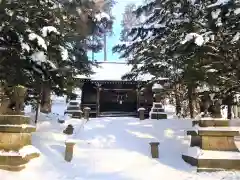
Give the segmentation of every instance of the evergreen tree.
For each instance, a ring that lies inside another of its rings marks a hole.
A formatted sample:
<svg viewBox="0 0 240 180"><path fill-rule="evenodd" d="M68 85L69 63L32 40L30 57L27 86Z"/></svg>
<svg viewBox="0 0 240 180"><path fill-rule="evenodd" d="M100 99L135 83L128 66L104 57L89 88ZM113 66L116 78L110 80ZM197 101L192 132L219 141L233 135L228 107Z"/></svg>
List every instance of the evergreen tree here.
<svg viewBox="0 0 240 180"><path fill-rule="evenodd" d="M196 87L200 86L204 83L208 83L211 86L219 86L225 89L229 89L228 85L224 83L226 79L236 82L237 75L231 73L236 66L237 62L232 56L237 57L239 45L237 41L232 42L237 39L239 26L239 15L238 11L239 5L239 1L225 1L222 3L219 1L168 1L163 0L159 1L152 1L138 8L136 12L138 16L145 12L149 14L142 26L138 27L133 27L129 36L129 42L116 46L113 51L121 52L123 58L128 58L128 62L134 65L129 77L134 78L141 73L151 72L156 78L161 77L169 77L173 87L178 84L186 85L188 90L189 108L192 117L193 115L193 105L196 97L194 97ZM225 66L227 62L233 69ZM136 65L140 63L144 65L140 67ZM234 61L226 62L231 58ZM216 14L221 17L216 18ZM228 84L234 85L228 81Z"/></svg>
<svg viewBox="0 0 240 180"><path fill-rule="evenodd" d="M68 83L76 74L87 74L91 73L91 65L95 62L90 62L87 58L86 51L89 49L85 47L95 48L87 45L87 38L99 29L108 26L110 22L108 17L102 17L101 9L97 8L97 4L91 1L86 1L83 3L80 1L63 1L61 2L53 0L25 0L21 1L1 1L0 8L1 15L0 16L1 21L0 50L1 57L0 64L0 78L9 86L20 84L33 89L39 89L39 84L48 84L58 95L66 92L65 90Z"/></svg>

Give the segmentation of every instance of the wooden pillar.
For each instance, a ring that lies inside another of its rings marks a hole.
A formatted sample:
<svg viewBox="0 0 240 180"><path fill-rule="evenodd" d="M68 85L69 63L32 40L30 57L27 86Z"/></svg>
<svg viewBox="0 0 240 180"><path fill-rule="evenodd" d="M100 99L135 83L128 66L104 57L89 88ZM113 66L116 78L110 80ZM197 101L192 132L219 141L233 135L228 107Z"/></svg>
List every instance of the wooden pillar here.
<svg viewBox="0 0 240 180"><path fill-rule="evenodd" d="M96 104L96 116L99 116L100 114L100 97L101 85L99 84L98 83L96 89L97 93Z"/></svg>
<svg viewBox="0 0 240 180"><path fill-rule="evenodd" d="M83 99L83 90L84 82L80 82L78 87L81 89L81 103Z"/></svg>
<svg viewBox="0 0 240 180"><path fill-rule="evenodd" d="M140 107L139 106L139 91L140 90L136 89L136 94L137 98L136 96L137 100L137 111Z"/></svg>
<svg viewBox="0 0 240 180"><path fill-rule="evenodd" d="M139 99L140 91L139 87L140 87L138 83L136 88L137 98L137 111L140 107Z"/></svg>

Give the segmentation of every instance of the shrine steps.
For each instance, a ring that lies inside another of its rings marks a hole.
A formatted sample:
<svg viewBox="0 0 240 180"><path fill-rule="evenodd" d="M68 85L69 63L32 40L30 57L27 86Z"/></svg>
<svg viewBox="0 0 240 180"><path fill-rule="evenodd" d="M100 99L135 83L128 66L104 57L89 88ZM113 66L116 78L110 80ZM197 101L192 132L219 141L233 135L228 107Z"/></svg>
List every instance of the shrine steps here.
<svg viewBox="0 0 240 180"><path fill-rule="evenodd" d="M135 112L123 112L119 111L121 112L117 111L112 111L114 112L102 112L100 113L100 117L137 117L137 113Z"/></svg>

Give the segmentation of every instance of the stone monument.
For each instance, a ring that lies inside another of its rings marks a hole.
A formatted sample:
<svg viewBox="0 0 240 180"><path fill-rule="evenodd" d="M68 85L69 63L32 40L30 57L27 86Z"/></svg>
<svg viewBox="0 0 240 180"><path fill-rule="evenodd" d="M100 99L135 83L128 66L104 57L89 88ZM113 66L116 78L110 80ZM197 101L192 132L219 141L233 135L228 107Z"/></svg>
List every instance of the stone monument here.
<svg viewBox="0 0 240 180"><path fill-rule="evenodd" d="M36 127L34 125L30 125L30 117L22 115L25 114L22 112L24 100L26 92L26 88L21 86L17 86L12 88L12 92L8 101L5 101L5 104L2 104L2 107L0 117L0 169L12 171L18 171L24 168L26 163L30 161L30 159L37 157L40 155L39 151L31 145L31 133L36 131Z"/></svg>
<svg viewBox="0 0 240 180"><path fill-rule="evenodd" d="M202 102L203 106L203 113L202 117L198 120L194 120L193 122L193 126L194 125L198 124L201 127L217 126L217 127L221 126L225 127L228 126L229 122L229 120L225 118L222 118L221 109L221 100L215 96L215 98L212 94L211 96L205 92Z"/></svg>
<svg viewBox="0 0 240 180"><path fill-rule="evenodd" d="M212 105L206 104L205 108L204 115L198 122L195 126L193 130L187 131L187 135L191 135L191 140L190 147L187 152L182 155L183 160L188 163L196 167L197 165L198 171L205 171L228 170L240 170L240 155L239 150L235 144L234 137L240 135L239 129L233 127L229 127L229 119L222 118L221 111L221 101L218 99L212 99Z"/></svg>

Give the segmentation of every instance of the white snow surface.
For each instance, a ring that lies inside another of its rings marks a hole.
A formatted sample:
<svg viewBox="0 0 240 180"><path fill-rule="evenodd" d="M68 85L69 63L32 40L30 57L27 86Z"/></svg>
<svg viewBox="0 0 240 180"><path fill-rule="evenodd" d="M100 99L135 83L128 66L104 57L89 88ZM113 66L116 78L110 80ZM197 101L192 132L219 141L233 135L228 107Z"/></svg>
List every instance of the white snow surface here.
<svg viewBox="0 0 240 180"><path fill-rule="evenodd" d="M104 19L109 20L111 19L109 15L108 14L104 12L99 12L101 13L97 13L95 16L96 20L99 22Z"/></svg>
<svg viewBox="0 0 240 180"><path fill-rule="evenodd" d="M230 1L231 0L217 0L216 2L208 6L208 8L211 8L217 6L228 4Z"/></svg>
<svg viewBox="0 0 240 180"><path fill-rule="evenodd" d="M62 46L60 46L61 54L62 60L65 60L63 61L68 60L69 57L68 50Z"/></svg>
<svg viewBox="0 0 240 180"><path fill-rule="evenodd" d="M40 36L34 33L30 33L28 36L29 40L30 40L32 41L37 40L38 45L44 49L47 50L47 46L45 40Z"/></svg>
<svg viewBox="0 0 240 180"><path fill-rule="evenodd" d="M238 31L234 36L231 42L233 43L239 40L240 38L240 33Z"/></svg>
<svg viewBox="0 0 240 180"><path fill-rule="evenodd" d="M29 146L25 146L19 150L20 155L23 157L28 156L26 155L31 155L33 153L40 153L40 151L35 147L31 145L27 145Z"/></svg>
<svg viewBox="0 0 240 180"><path fill-rule="evenodd" d="M23 43L22 41L21 45L22 49L27 51L28 53L30 51L30 47L27 43Z"/></svg>
<svg viewBox="0 0 240 180"><path fill-rule="evenodd" d="M204 159L240 159L240 154L239 152L223 151L214 151L202 150L198 147L189 147L186 152L182 153L185 155L187 155L195 158Z"/></svg>
<svg viewBox="0 0 240 180"><path fill-rule="evenodd" d="M200 35L196 33L190 33L186 35L185 38L181 43L182 44L184 44L192 40L194 40L194 43L199 46L202 46L204 44L204 40L203 36Z"/></svg>
<svg viewBox="0 0 240 180"><path fill-rule="evenodd" d="M87 77L83 75L78 75L74 78L88 78L92 80L99 80L114 81L112 80L118 81L122 80L122 76L123 76L126 74L131 72L132 68L132 66L131 65L127 65L127 63L123 62L99 62L99 67L93 67L93 70L94 74L89 77ZM148 74L141 74L143 75L139 75L138 80L150 80L154 77L152 75ZM159 78L162 79L164 78ZM166 79L165 77L164 79Z"/></svg>
<svg viewBox="0 0 240 180"><path fill-rule="evenodd" d="M58 30L53 26L46 26L42 28L42 36L45 37L50 33L52 32L58 34L60 34Z"/></svg>
<svg viewBox="0 0 240 180"><path fill-rule="evenodd" d="M152 88L152 90L158 90L156 89L161 90L163 89L163 86L161 84L155 83Z"/></svg>
<svg viewBox="0 0 240 180"><path fill-rule="evenodd" d="M235 15L236 15L240 14L240 8L238 8L234 11Z"/></svg>
<svg viewBox="0 0 240 180"><path fill-rule="evenodd" d="M34 128L35 126L27 124L21 124L23 125L15 124L3 124L5 125L0 125L0 127L22 127L23 129L28 128Z"/></svg>
<svg viewBox="0 0 240 180"><path fill-rule="evenodd" d="M45 55L43 51L36 51L38 52L34 52L31 56L31 59L39 65L42 65L42 63L48 63L51 67L51 68L55 69L57 68L55 64L47 59L47 56Z"/></svg>
<svg viewBox="0 0 240 180"><path fill-rule="evenodd" d="M58 124L56 114L44 119L44 113L42 117L37 126L37 132L33 134L33 145L41 152L41 156L30 161L25 169L19 172L11 172L0 170L0 179L7 180L22 180L29 179L42 180L43 176L45 180L140 180L148 180L171 179L188 180L192 179L197 180L216 180L223 179L227 180L240 179L240 172L225 172L203 173L197 173L195 168L184 162L181 157L182 153L188 150L189 146L189 137L185 136L185 130L191 128L192 121L183 119L151 120L147 120L141 121L137 118L123 117L112 117L91 119L87 122L79 119L68 119L65 124ZM70 163L64 161L65 141L75 142L73 159ZM157 159L150 158L150 142L159 142L159 153L160 157ZM69 124L74 125L74 135L68 136L62 133L63 129ZM170 107L165 109L172 111Z"/></svg>
<svg viewBox="0 0 240 180"><path fill-rule="evenodd" d="M212 17L213 19L217 19L219 16L221 12L221 10L220 9L216 9L216 10L211 12Z"/></svg>
<svg viewBox="0 0 240 180"><path fill-rule="evenodd" d="M146 109L142 107L137 109L139 110L137 111L145 111Z"/></svg>
<svg viewBox="0 0 240 180"><path fill-rule="evenodd" d="M209 69L205 72L211 72L209 73L214 72L218 72L218 70L214 69Z"/></svg>
<svg viewBox="0 0 240 180"><path fill-rule="evenodd" d="M197 127L196 125L197 130L212 131L239 131L240 133L240 127Z"/></svg>
<svg viewBox="0 0 240 180"><path fill-rule="evenodd" d="M221 120L226 121L229 119L223 118L225 117L219 118L206 117L202 117L198 120L202 120L206 121L211 120L209 121L215 120L219 120L217 121Z"/></svg>

